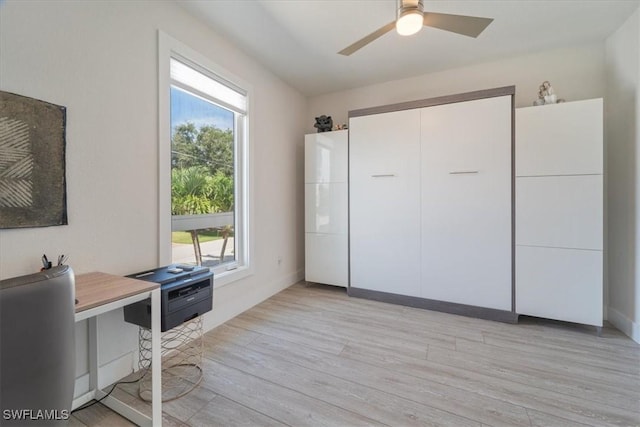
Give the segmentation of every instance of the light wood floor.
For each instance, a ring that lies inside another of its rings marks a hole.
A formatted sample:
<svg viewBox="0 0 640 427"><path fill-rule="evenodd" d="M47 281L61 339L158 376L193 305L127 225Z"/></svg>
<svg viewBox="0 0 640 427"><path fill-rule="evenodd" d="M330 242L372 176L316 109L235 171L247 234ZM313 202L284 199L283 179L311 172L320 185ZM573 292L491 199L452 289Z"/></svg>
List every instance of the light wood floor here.
<svg viewBox="0 0 640 427"><path fill-rule="evenodd" d="M245 425L268 426L354 426L367 425L412 426L640 426L640 346L612 327L604 327L601 337L597 337L594 328L522 317L516 326L346 297L345 289L301 283L282 292L205 335L204 379L199 387L183 398L163 405L165 426L222 426ZM127 426L131 424L100 404L73 414L71 425ZM148 405L136 399L137 385L119 385L114 393L131 404L149 411Z"/></svg>

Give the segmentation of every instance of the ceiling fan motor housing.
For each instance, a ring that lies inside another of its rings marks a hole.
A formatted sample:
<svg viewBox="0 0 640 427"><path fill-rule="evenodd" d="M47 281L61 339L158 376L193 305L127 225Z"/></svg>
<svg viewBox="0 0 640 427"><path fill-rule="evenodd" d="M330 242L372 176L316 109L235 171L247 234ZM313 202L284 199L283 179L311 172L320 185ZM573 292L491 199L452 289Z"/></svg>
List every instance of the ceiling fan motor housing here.
<svg viewBox="0 0 640 427"><path fill-rule="evenodd" d="M421 14L423 14L424 10L423 0L398 0L397 14L396 18L399 19L403 16L407 14L414 13L417 11Z"/></svg>

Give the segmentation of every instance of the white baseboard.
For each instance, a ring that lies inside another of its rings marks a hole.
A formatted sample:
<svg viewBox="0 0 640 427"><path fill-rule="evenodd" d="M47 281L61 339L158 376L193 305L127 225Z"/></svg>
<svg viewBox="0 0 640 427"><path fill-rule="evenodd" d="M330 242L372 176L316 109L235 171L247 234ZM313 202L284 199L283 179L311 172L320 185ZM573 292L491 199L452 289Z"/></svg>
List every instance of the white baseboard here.
<svg viewBox="0 0 640 427"><path fill-rule="evenodd" d="M114 360L104 365L99 367L99 372L98 376L99 380L98 387L101 389L127 376L137 369L137 351L129 352ZM75 398L89 392L89 372L76 378L75 382L74 397Z"/></svg>
<svg viewBox="0 0 640 427"><path fill-rule="evenodd" d="M274 282L273 288L278 289L278 291L269 296L273 296L276 293L281 291L298 282L304 279L304 270L300 269L285 276Z"/></svg>
<svg viewBox="0 0 640 427"><path fill-rule="evenodd" d="M82 395L87 393L89 390L89 374L87 373L85 374L80 376L75 379L74 398L75 399Z"/></svg>
<svg viewBox="0 0 640 427"><path fill-rule="evenodd" d="M254 306L262 302L281 291L298 282L304 279L304 270L300 269L296 271L277 278L277 279L270 283L262 285L257 289L254 288L250 293L245 294L243 299L232 309L225 312L224 315L220 315L220 312L214 312L208 313L203 316L203 331L207 332L224 323ZM228 287L235 286L232 284L228 285ZM214 289L214 300L216 292Z"/></svg>
<svg viewBox="0 0 640 427"><path fill-rule="evenodd" d="M611 307L608 307L607 312L608 321L615 326L615 327L628 336L633 340L638 343L640 343L640 325L628 318L617 310Z"/></svg>

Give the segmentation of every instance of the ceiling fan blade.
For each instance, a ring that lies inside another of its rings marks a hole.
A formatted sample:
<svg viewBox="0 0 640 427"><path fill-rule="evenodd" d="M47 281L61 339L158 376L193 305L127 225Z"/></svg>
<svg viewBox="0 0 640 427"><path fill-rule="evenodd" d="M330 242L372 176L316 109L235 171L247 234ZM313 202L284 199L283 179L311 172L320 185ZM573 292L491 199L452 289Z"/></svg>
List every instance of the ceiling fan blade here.
<svg viewBox="0 0 640 427"><path fill-rule="evenodd" d="M368 35L340 51L338 53L345 56L348 56L380 37L395 28L395 20Z"/></svg>
<svg viewBox="0 0 640 427"><path fill-rule="evenodd" d="M475 38L494 20L490 18L486 18L460 15L455 15L439 13L425 12L424 15L424 25L448 31Z"/></svg>

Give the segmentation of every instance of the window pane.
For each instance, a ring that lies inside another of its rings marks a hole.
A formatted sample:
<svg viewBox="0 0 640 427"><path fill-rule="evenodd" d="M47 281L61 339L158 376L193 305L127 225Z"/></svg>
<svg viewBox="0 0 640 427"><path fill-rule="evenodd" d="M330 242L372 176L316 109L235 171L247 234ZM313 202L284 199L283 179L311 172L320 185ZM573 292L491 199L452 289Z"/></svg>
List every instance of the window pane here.
<svg viewBox="0 0 640 427"><path fill-rule="evenodd" d="M172 154L171 158L172 258L173 263L192 263L212 266L235 261L235 226L234 179L235 113L185 90L171 86L171 134Z"/></svg>

